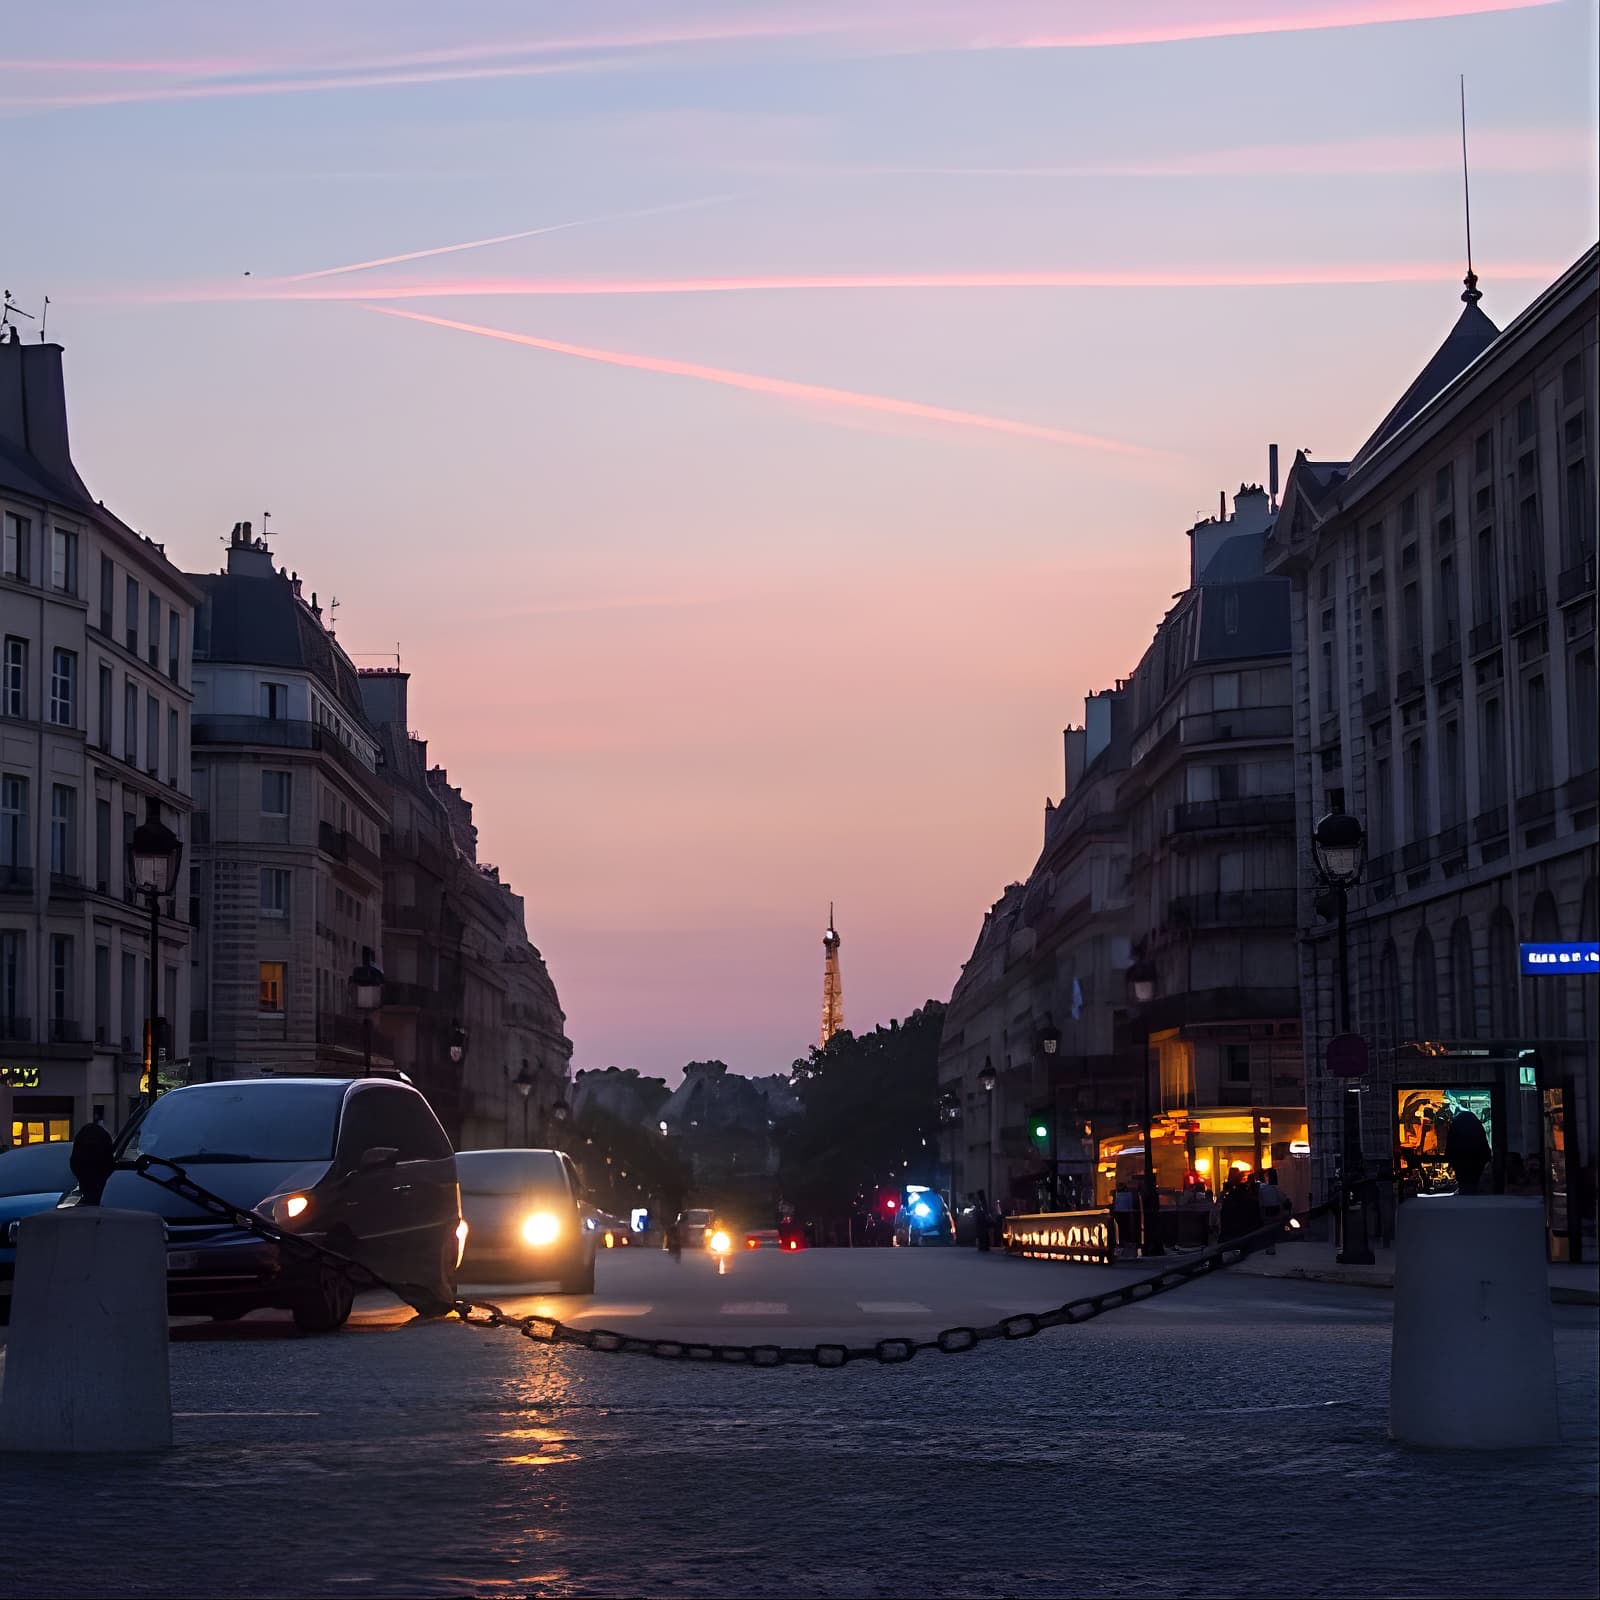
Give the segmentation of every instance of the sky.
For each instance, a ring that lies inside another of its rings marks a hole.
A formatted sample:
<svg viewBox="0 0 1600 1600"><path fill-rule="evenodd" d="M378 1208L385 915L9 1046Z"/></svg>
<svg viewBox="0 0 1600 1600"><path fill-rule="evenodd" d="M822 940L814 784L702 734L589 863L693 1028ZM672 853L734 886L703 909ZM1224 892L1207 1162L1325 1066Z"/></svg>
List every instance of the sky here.
<svg viewBox="0 0 1600 1600"><path fill-rule="evenodd" d="M718 1057L751 1074L787 1069L817 1038L827 905L837 904L847 1025L863 1030L948 995L991 902L1037 858L1045 801L1062 795L1061 729L1081 720L1083 696L1131 670L1187 571L1186 529L1240 483L1265 479L1268 444L1347 458L1449 331L1464 269L1458 78L1466 74L1474 258L1489 314L1502 326L1596 239L1596 0L818 0L277 4L270 8L73 0L9 15L0 55L8 207L0 279L64 346L75 457L93 492L190 570L214 570L231 524L270 511L276 557L337 608L338 638L362 665L400 661L411 674L412 725L475 804L481 851L527 898L529 928L559 987L579 1068L618 1064L674 1077L687 1060Z"/></svg>

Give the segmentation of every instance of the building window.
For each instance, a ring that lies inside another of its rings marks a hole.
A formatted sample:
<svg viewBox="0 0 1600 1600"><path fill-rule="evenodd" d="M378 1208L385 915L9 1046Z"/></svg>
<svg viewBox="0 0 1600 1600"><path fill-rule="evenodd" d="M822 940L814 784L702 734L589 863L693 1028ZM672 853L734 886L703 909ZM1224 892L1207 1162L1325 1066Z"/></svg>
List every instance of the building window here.
<svg viewBox="0 0 1600 1600"><path fill-rule="evenodd" d="M1376 853L1383 854L1391 848L1393 824L1393 806L1391 765L1388 757L1379 757L1374 764L1374 807L1371 822L1371 831Z"/></svg>
<svg viewBox="0 0 1600 1600"><path fill-rule="evenodd" d="M52 549L52 585L55 590L76 596L78 585L78 537L75 531L58 527L53 530Z"/></svg>
<svg viewBox="0 0 1600 1600"><path fill-rule="evenodd" d="M1451 941L1451 987L1454 1035L1457 1040L1469 1040L1477 1037L1476 1000L1473 967L1473 950L1470 926L1466 918L1458 918L1452 928Z"/></svg>
<svg viewBox="0 0 1600 1600"><path fill-rule="evenodd" d="M124 952L121 957L120 970L121 981L120 998L121 1039L124 1052L131 1052L134 1046L135 1023L137 999L137 965L135 956L130 952Z"/></svg>
<svg viewBox="0 0 1600 1600"><path fill-rule="evenodd" d="M1439 647L1454 642L1458 636L1459 618L1459 597L1453 556L1446 555L1440 558L1438 569L1438 603L1435 621L1435 646Z"/></svg>
<svg viewBox="0 0 1600 1600"><path fill-rule="evenodd" d="M114 733L113 722L113 674L111 668L103 664L98 668L98 740L101 750L108 752L112 749Z"/></svg>
<svg viewBox="0 0 1600 1600"><path fill-rule="evenodd" d="M158 775L159 769L160 739L160 702L153 696L146 696L146 739L145 764L147 772L153 776Z"/></svg>
<svg viewBox="0 0 1600 1600"><path fill-rule="evenodd" d="M1449 828L1461 823L1463 814L1462 801L1461 735L1459 719L1453 717L1445 723L1442 731L1440 751L1440 828Z"/></svg>
<svg viewBox="0 0 1600 1600"><path fill-rule="evenodd" d="M262 716L271 720L286 719L288 712L288 688L285 684L267 682L261 685Z"/></svg>
<svg viewBox="0 0 1600 1600"><path fill-rule="evenodd" d="M0 930L0 1033L8 1040L17 1040L25 1029L27 1016L26 1005L26 934L20 931Z"/></svg>
<svg viewBox="0 0 1600 1600"><path fill-rule="evenodd" d="M126 646L131 651L137 654L139 646L139 605L140 593L138 581L130 575L126 580L125 618Z"/></svg>
<svg viewBox="0 0 1600 1600"><path fill-rule="evenodd" d="M94 1042L99 1045L109 1044L110 1012L110 992L111 954L109 946L96 943L95 950L94 979Z"/></svg>
<svg viewBox="0 0 1600 1600"><path fill-rule="evenodd" d="M1390 683L1389 654L1385 613L1382 606L1373 607L1371 615L1371 640L1373 667L1372 691L1383 690L1386 696Z"/></svg>
<svg viewBox="0 0 1600 1600"><path fill-rule="evenodd" d="M1480 626L1497 620L1500 614L1498 579L1493 528L1480 528L1476 536L1475 555L1475 616Z"/></svg>
<svg viewBox="0 0 1600 1600"><path fill-rule="evenodd" d="M287 918L288 912L290 873L288 869L265 867L260 870L260 909L263 916L279 918Z"/></svg>
<svg viewBox="0 0 1600 1600"><path fill-rule="evenodd" d="M14 868L30 869L33 863L28 818L28 780L24 775L4 774L0 779L0 877L14 878Z"/></svg>
<svg viewBox="0 0 1600 1600"><path fill-rule="evenodd" d="M169 611L168 624L168 656L167 675L174 682L178 682L180 677L181 643L181 617L178 608L174 607Z"/></svg>
<svg viewBox="0 0 1600 1600"><path fill-rule="evenodd" d="M1479 773L1480 785L1480 809L1486 812L1505 803L1507 791L1503 706L1499 696L1492 696L1482 703Z"/></svg>
<svg viewBox="0 0 1600 1600"><path fill-rule="evenodd" d="M50 866L52 874L69 877L76 873L76 790L68 785L54 784L52 790Z"/></svg>
<svg viewBox="0 0 1600 1600"><path fill-rule="evenodd" d="M285 1010L285 990L286 968L283 962L260 962L259 967L259 1012L266 1014L282 1015Z"/></svg>
<svg viewBox="0 0 1600 1600"><path fill-rule="evenodd" d="M109 800L99 798L96 803L96 888L99 893L109 893L111 873L111 806Z"/></svg>
<svg viewBox="0 0 1600 1600"><path fill-rule="evenodd" d="M99 631L108 637L113 634L113 626L115 564L110 556L102 554L100 562L99 613Z"/></svg>
<svg viewBox="0 0 1600 1600"><path fill-rule="evenodd" d="M1438 982L1433 942L1425 928L1417 934L1413 948L1412 977L1414 1021L1418 1039L1431 1040L1439 1037Z"/></svg>
<svg viewBox="0 0 1600 1600"><path fill-rule="evenodd" d="M3 576L25 583L28 579L29 571L28 553L31 540L31 524L28 518L7 512L4 521L3 561L0 565Z"/></svg>
<svg viewBox="0 0 1600 1600"><path fill-rule="evenodd" d="M262 795L261 808L264 815L287 817L290 812L291 786L291 772L264 768L262 775Z"/></svg>
<svg viewBox="0 0 1600 1600"><path fill-rule="evenodd" d="M1251 1071L1250 1048L1248 1044L1227 1044L1225 1048L1226 1080L1229 1084L1246 1085L1251 1082Z"/></svg>
<svg viewBox="0 0 1600 1600"><path fill-rule="evenodd" d="M179 717L176 709L169 709L167 721L168 782L174 788L179 787Z"/></svg>
<svg viewBox="0 0 1600 1600"><path fill-rule="evenodd" d="M1543 673L1531 675L1526 681L1524 691L1524 783L1527 793L1538 793L1551 786L1551 731L1547 687Z"/></svg>
<svg viewBox="0 0 1600 1600"><path fill-rule="evenodd" d="M138 747L138 686L134 680L125 680L124 732L124 759L131 765L137 765Z"/></svg>
<svg viewBox="0 0 1600 1600"><path fill-rule="evenodd" d="M27 715L27 674L28 640L8 635L4 642L3 679L0 683L0 714L13 719L25 719Z"/></svg>
<svg viewBox="0 0 1600 1600"><path fill-rule="evenodd" d="M158 596L153 593L148 596L148 634L146 644L149 663L153 666L159 666L161 639L160 621L161 617L161 603Z"/></svg>
<svg viewBox="0 0 1600 1600"><path fill-rule="evenodd" d="M75 940L72 935L52 934L51 939L51 1014L53 1024L63 1024L73 1019L75 1008Z"/></svg>
<svg viewBox="0 0 1600 1600"><path fill-rule="evenodd" d="M1571 688L1569 699L1569 772L1573 777L1596 768L1596 729L1600 724L1600 710L1597 706L1597 664L1595 648L1591 645L1575 654L1572 659Z"/></svg>
<svg viewBox="0 0 1600 1600"><path fill-rule="evenodd" d="M72 652L59 648L53 651L52 666L51 722L57 726L76 727L77 656Z"/></svg>
<svg viewBox="0 0 1600 1600"><path fill-rule="evenodd" d="M1405 753L1409 838L1413 841L1422 841L1428 837L1428 798L1427 791L1425 741L1419 737L1407 745Z"/></svg>

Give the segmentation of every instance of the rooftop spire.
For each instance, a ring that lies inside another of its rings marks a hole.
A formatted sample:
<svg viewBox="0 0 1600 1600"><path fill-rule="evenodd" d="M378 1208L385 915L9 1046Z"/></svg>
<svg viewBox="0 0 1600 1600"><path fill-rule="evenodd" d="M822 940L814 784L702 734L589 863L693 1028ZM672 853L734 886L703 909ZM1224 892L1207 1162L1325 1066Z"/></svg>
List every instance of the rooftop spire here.
<svg viewBox="0 0 1600 1600"><path fill-rule="evenodd" d="M1460 77L1461 131L1463 164L1464 211L1466 244L1466 270L1462 300L1469 305L1476 305L1483 297L1477 286L1479 280L1473 269L1470 214L1470 195L1464 79L1463 73Z"/></svg>

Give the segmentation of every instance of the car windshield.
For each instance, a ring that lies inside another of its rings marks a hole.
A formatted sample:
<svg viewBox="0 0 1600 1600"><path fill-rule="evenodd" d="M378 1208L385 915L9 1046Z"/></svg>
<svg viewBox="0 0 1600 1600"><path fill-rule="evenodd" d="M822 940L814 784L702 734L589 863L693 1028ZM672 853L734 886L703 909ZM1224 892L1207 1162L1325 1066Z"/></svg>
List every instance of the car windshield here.
<svg viewBox="0 0 1600 1600"><path fill-rule="evenodd" d="M65 1140L17 1147L0 1154L0 1197L51 1192L60 1193L72 1187L75 1181L70 1169L71 1144Z"/></svg>
<svg viewBox="0 0 1600 1600"><path fill-rule="evenodd" d="M708 1210L697 1210L688 1210L684 1215L683 1219L686 1224L697 1226L709 1225L712 1219L712 1213Z"/></svg>
<svg viewBox="0 0 1600 1600"><path fill-rule="evenodd" d="M330 1160L345 1086L341 1083L254 1082L223 1086L200 1086L175 1090L159 1099L123 1136L117 1153L119 1161L130 1162L143 1153L177 1161L295 1162Z"/></svg>
<svg viewBox="0 0 1600 1600"><path fill-rule="evenodd" d="M560 1197L565 1195L566 1186L559 1158L551 1152L505 1151L457 1152L456 1165L460 1189L464 1195L485 1196L511 1196L532 1195Z"/></svg>

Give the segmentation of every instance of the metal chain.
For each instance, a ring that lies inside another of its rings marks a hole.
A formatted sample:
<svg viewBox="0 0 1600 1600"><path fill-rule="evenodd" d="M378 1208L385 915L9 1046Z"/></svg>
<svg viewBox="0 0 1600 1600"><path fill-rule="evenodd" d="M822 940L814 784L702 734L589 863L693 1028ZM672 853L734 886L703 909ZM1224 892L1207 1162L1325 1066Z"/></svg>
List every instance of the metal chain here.
<svg viewBox="0 0 1600 1600"><path fill-rule="evenodd" d="M316 1241L283 1230L255 1212L245 1210L195 1184L182 1167L158 1157L141 1154L134 1167L140 1175L215 1216L279 1246L301 1261L313 1261L344 1273L356 1289L388 1291L429 1317L455 1313L465 1325L483 1328L509 1328L538 1343L567 1344L598 1352L643 1355L665 1360L754 1367L809 1366L833 1370L864 1359L886 1365L906 1363L922 1352L963 1353L991 1340L1022 1341L1051 1328L1080 1325L1108 1312L1134 1305L1227 1268L1282 1239L1285 1225L1277 1222L1162 1269L1151 1276L1039 1312L1014 1314L983 1327L959 1326L945 1329L930 1339L884 1338L865 1345L828 1344L794 1347L771 1344L739 1345L641 1337L601 1328L580 1328L550 1317L511 1315L494 1303L458 1297L447 1305L433 1288L389 1282L359 1262ZM1334 1208L1328 1203L1299 1214L1297 1222L1325 1215ZM157 1176L158 1166L172 1175Z"/></svg>

